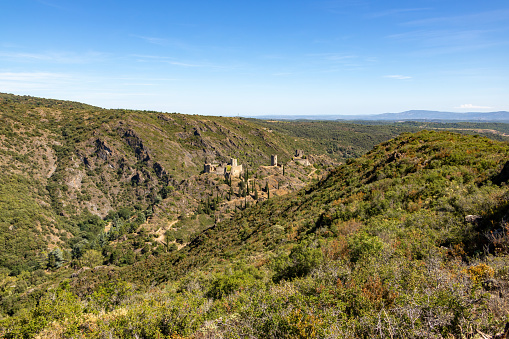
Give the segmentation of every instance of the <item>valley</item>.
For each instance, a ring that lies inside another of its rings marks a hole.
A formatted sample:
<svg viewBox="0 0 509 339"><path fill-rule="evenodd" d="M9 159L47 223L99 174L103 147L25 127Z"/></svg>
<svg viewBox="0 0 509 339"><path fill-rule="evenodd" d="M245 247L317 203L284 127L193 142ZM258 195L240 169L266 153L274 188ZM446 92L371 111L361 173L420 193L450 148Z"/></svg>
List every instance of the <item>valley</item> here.
<svg viewBox="0 0 509 339"><path fill-rule="evenodd" d="M119 337L160 338L233 338L456 337L492 336L504 329L509 309L509 261L508 194L509 128L503 123L288 121L104 109L74 102L0 94L0 335L7 338L90 338Z"/></svg>

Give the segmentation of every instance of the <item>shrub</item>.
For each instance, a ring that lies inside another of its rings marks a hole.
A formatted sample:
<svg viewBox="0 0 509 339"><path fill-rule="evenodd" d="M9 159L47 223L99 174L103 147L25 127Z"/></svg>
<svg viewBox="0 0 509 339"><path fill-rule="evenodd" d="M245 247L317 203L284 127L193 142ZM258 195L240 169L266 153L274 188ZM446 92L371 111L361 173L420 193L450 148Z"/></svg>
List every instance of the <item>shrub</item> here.
<svg viewBox="0 0 509 339"><path fill-rule="evenodd" d="M348 239L348 246L350 253L350 258L352 262L355 262L362 258L374 255L380 252L383 247L383 243L381 239L377 236L373 236L364 231L362 231L352 235Z"/></svg>
<svg viewBox="0 0 509 339"><path fill-rule="evenodd" d="M473 283L477 285L481 283L485 280L494 276L494 269L489 266L483 263L481 263L476 265L469 267L466 271Z"/></svg>
<svg viewBox="0 0 509 339"><path fill-rule="evenodd" d="M237 271L232 274L220 274L215 276L212 280L211 285L209 289L206 294L209 297L216 299L220 299L236 291L254 286L256 283L256 279L250 273L239 271Z"/></svg>
<svg viewBox="0 0 509 339"><path fill-rule="evenodd" d="M312 269L320 265L323 261L323 256L322 251L318 248L313 248L305 241L304 241L293 248L289 256L281 256L275 259L274 264L275 275L272 279L276 282L283 280L290 280L297 277L302 277L310 273Z"/></svg>

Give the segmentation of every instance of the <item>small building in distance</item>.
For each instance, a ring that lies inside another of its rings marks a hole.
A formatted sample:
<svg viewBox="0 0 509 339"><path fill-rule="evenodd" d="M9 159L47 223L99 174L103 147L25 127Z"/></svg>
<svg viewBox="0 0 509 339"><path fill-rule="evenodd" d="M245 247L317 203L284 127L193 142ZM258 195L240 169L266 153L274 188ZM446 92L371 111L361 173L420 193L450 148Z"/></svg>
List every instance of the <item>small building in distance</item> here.
<svg viewBox="0 0 509 339"><path fill-rule="evenodd" d="M204 173L210 173L219 175L223 175L227 177L239 177L243 171L242 165L237 165L237 159L231 158L229 163L208 163L204 164Z"/></svg>
<svg viewBox="0 0 509 339"><path fill-rule="evenodd" d="M271 166L278 166L277 159L277 155L271 155Z"/></svg>
<svg viewBox="0 0 509 339"><path fill-rule="evenodd" d="M229 171L225 172L231 177L240 177L242 172L243 172L243 166L237 164L237 159L231 158L230 163L230 167Z"/></svg>
<svg viewBox="0 0 509 339"><path fill-rule="evenodd" d="M225 163L220 164L218 163L207 163L205 164L204 165L204 173L211 173L220 175L224 175L226 172L227 164Z"/></svg>
<svg viewBox="0 0 509 339"><path fill-rule="evenodd" d="M311 166L311 164L304 154L304 151L302 150L296 150L295 153L294 162L300 164L304 166Z"/></svg>

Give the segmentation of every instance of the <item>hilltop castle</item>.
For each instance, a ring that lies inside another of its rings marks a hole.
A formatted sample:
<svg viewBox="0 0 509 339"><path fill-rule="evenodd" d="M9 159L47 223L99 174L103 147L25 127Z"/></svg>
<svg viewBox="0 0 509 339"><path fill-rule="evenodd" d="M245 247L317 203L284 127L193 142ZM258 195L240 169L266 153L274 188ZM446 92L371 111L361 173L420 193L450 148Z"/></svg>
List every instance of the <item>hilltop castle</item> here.
<svg viewBox="0 0 509 339"><path fill-rule="evenodd" d="M208 163L204 164L204 173L212 173L220 175L223 175L227 177L239 177L243 171L243 166L237 164L237 159L231 158L229 163Z"/></svg>
<svg viewBox="0 0 509 339"><path fill-rule="evenodd" d="M296 150L295 155L296 156L292 159L297 163L306 166L311 166L311 164L305 155L303 150Z"/></svg>

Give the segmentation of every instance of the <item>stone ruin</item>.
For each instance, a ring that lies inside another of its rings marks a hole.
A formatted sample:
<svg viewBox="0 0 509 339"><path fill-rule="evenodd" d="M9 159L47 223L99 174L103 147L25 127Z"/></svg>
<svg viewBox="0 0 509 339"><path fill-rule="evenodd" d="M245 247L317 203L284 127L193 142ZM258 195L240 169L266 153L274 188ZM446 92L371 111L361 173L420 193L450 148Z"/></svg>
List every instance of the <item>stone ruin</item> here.
<svg viewBox="0 0 509 339"><path fill-rule="evenodd" d="M210 173L219 175L223 175L227 177L239 177L243 171L242 165L237 165L237 159L231 158L229 163L208 163L204 164L204 173Z"/></svg>
<svg viewBox="0 0 509 339"><path fill-rule="evenodd" d="M242 172L243 172L243 166L237 164L237 159L231 158L229 171L227 168L226 175L229 177L240 177Z"/></svg>
<svg viewBox="0 0 509 339"><path fill-rule="evenodd" d="M296 150L295 152L295 156L293 160L297 163L300 164L304 166L311 166L311 164L304 154L304 151L302 150Z"/></svg>
<svg viewBox="0 0 509 339"><path fill-rule="evenodd" d="M278 166L277 159L277 155L271 155L271 166Z"/></svg>
<svg viewBox="0 0 509 339"><path fill-rule="evenodd" d="M219 175L223 175L227 178L240 177L243 172L243 166L238 164L237 159L231 158L229 163L224 162L222 163L204 163L204 173L210 173ZM295 150L295 156L293 159L294 162L300 164L304 166L310 166L312 165L304 154L304 150ZM273 154L271 157L271 165L269 166L275 167L282 166L282 164L278 164L277 154Z"/></svg>

